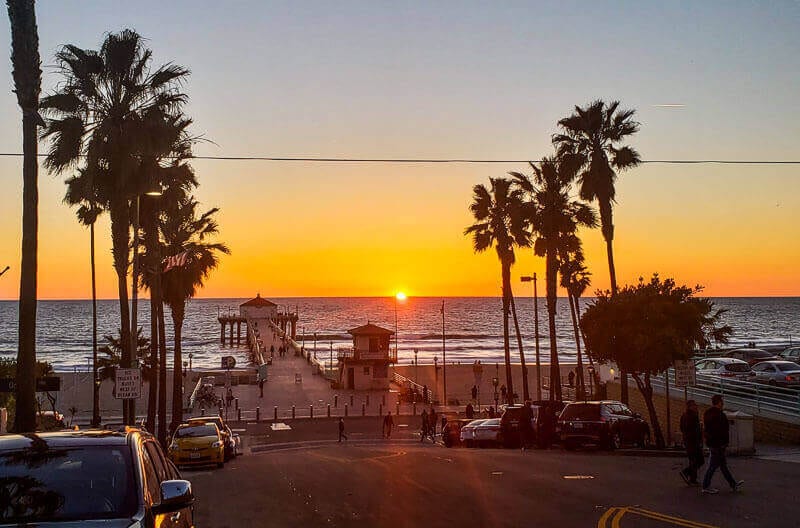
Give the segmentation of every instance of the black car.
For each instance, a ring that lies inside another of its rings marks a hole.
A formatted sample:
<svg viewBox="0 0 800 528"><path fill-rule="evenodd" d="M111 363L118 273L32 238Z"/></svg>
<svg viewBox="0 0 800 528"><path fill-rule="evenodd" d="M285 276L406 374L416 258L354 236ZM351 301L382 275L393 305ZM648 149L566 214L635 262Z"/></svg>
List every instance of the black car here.
<svg viewBox="0 0 800 528"><path fill-rule="evenodd" d="M166 458L160 446L152 436L137 429L128 428L121 431L97 430L0 436L0 495L5 503L0 508L0 526L35 525L39 527L73 526L118 528L127 527L148 527L187 528L193 526L193 496L190 482L181 479L179 472Z"/></svg>
<svg viewBox="0 0 800 528"><path fill-rule="evenodd" d="M532 436L531 441L538 447L544 448L550 446L555 439L555 427L558 415L563 408L565 404L559 401L537 400L531 406L531 420ZM520 420L523 410L523 405L511 405L506 407L501 418L501 429L503 442L506 447L517 447L521 445L520 430Z"/></svg>
<svg viewBox="0 0 800 528"><path fill-rule="evenodd" d="M570 402L562 411L558 421L561 440L566 449L571 450L586 444L594 444L610 450L616 449L624 445L635 445L643 447L649 443L650 434L649 425L639 414L633 412L625 405L617 401Z"/></svg>
<svg viewBox="0 0 800 528"><path fill-rule="evenodd" d="M728 352L723 356L746 361L751 366L752 366L759 362L780 359L774 354L765 350L757 348L739 348Z"/></svg>

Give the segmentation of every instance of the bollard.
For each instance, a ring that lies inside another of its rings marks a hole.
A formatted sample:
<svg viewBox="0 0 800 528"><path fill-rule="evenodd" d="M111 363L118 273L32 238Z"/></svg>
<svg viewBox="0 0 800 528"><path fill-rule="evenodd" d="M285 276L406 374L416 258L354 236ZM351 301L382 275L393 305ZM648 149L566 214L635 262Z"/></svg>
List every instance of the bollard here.
<svg viewBox="0 0 800 528"><path fill-rule="evenodd" d="M396 405L396 415L400 416L400 405L399 400Z"/></svg>
<svg viewBox="0 0 800 528"><path fill-rule="evenodd" d="M334 407L337 408L338 408L338 395L337 393L334 397Z"/></svg>
<svg viewBox="0 0 800 528"><path fill-rule="evenodd" d="M295 405L292 405L292 419L295 419L296 413Z"/></svg>
<svg viewBox="0 0 800 528"><path fill-rule="evenodd" d="M362 416L365 416L366 414L366 406L363 402L362 404Z"/></svg>
<svg viewBox="0 0 800 528"><path fill-rule="evenodd" d="M220 407L218 409L218 416L222 417L223 415L223 409L224 408Z"/></svg>
<svg viewBox="0 0 800 528"><path fill-rule="evenodd" d="M327 417L330 418L331 416L331 405L329 404L327 404Z"/></svg>
<svg viewBox="0 0 800 528"><path fill-rule="evenodd" d="M313 418L314 416L313 408L313 404L311 405L309 405L310 413L310 418Z"/></svg>
<svg viewBox="0 0 800 528"><path fill-rule="evenodd" d="M412 407L412 415L415 416L416 416L416 402L413 402Z"/></svg>
<svg viewBox="0 0 800 528"><path fill-rule="evenodd" d="M382 394L381 405L386 405L386 395L384 394Z"/></svg>
<svg viewBox="0 0 800 528"><path fill-rule="evenodd" d="M260 420L260 407L256 407L256 422L259 422Z"/></svg>
<svg viewBox="0 0 800 528"><path fill-rule="evenodd" d="M237 421L241 422L241 409L237 409Z"/></svg>
<svg viewBox="0 0 800 528"><path fill-rule="evenodd" d="M352 407L354 404L354 395L352 394L350 394L350 406Z"/></svg>
<svg viewBox="0 0 800 528"><path fill-rule="evenodd" d="M366 396L366 405L369 406L370 404L370 397L368 393Z"/></svg>
<svg viewBox="0 0 800 528"><path fill-rule="evenodd" d="M348 406L345 402L344 409L344 416L347 417L348 415Z"/></svg>
<svg viewBox="0 0 800 528"><path fill-rule="evenodd" d="M274 420L277 421L278 419L278 407L276 406L274 406Z"/></svg>
<svg viewBox="0 0 800 528"><path fill-rule="evenodd" d="M235 408L238 412L239 408L239 402L238 398L235 398L234 400L235 406Z"/></svg>
<svg viewBox="0 0 800 528"><path fill-rule="evenodd" d="M201 416L204 416L205 414L205 410L202 406L201 408Z"/></svg>

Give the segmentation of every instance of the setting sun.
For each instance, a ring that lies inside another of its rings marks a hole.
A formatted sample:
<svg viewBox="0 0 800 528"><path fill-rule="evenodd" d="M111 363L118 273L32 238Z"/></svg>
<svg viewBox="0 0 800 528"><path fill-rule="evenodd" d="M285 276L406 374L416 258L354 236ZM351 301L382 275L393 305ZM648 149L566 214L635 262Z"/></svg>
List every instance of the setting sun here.
<svg viewBox="0 0 800 528"><path fill-rule="evenodd" d="M396 299L400 301L405 301L407 297L405 293L403 292L398 292L396 295Z"/></svg>

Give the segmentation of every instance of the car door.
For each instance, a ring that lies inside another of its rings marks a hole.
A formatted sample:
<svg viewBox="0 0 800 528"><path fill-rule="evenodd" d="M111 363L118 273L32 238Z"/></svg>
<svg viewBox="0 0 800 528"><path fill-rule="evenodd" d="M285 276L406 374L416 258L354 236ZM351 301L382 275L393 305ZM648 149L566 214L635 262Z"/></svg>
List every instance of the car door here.
<svg viewBox="0 0 800 528"><path fill-rule="evenodd" d="M174 474L171 466L164 456L160 447L154 440L149 440L145 442L145 464L149 463L152 467L152 471L157 480L158 500L152 504L159 504L161 499L160 489L161 483L168 480L175 480ZM154 519L156 528L190 528L192 525L192 513L190 508L186 508L176 512L156 515ZM153 488L151 485L147 488Z"/></svg>
<svg viewBox="0 0 800 528"><path fill-rule="evenodd" d="M766 369L771 368L771 365L765 364L758 364L753 366L751 370L755 373L755 377L756 381L763 382L767 382L769 379L769 371Z"/></svg>

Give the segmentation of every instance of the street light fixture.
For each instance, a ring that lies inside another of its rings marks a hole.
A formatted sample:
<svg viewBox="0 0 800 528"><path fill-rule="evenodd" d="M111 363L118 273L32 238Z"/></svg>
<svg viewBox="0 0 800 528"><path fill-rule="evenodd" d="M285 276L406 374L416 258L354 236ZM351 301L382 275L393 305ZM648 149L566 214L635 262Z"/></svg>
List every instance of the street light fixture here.
<svg viewBox="0 0 800 528"><path fill-rule="evenodd" d="M532 276L521 276L521 282L533 282L534 304L535 345L536 372L537 380L536 387L537 393L537 399L542 400L541 385L541 368L540 357L539 334L538 308L537 276L535 272Z"/></svg>

